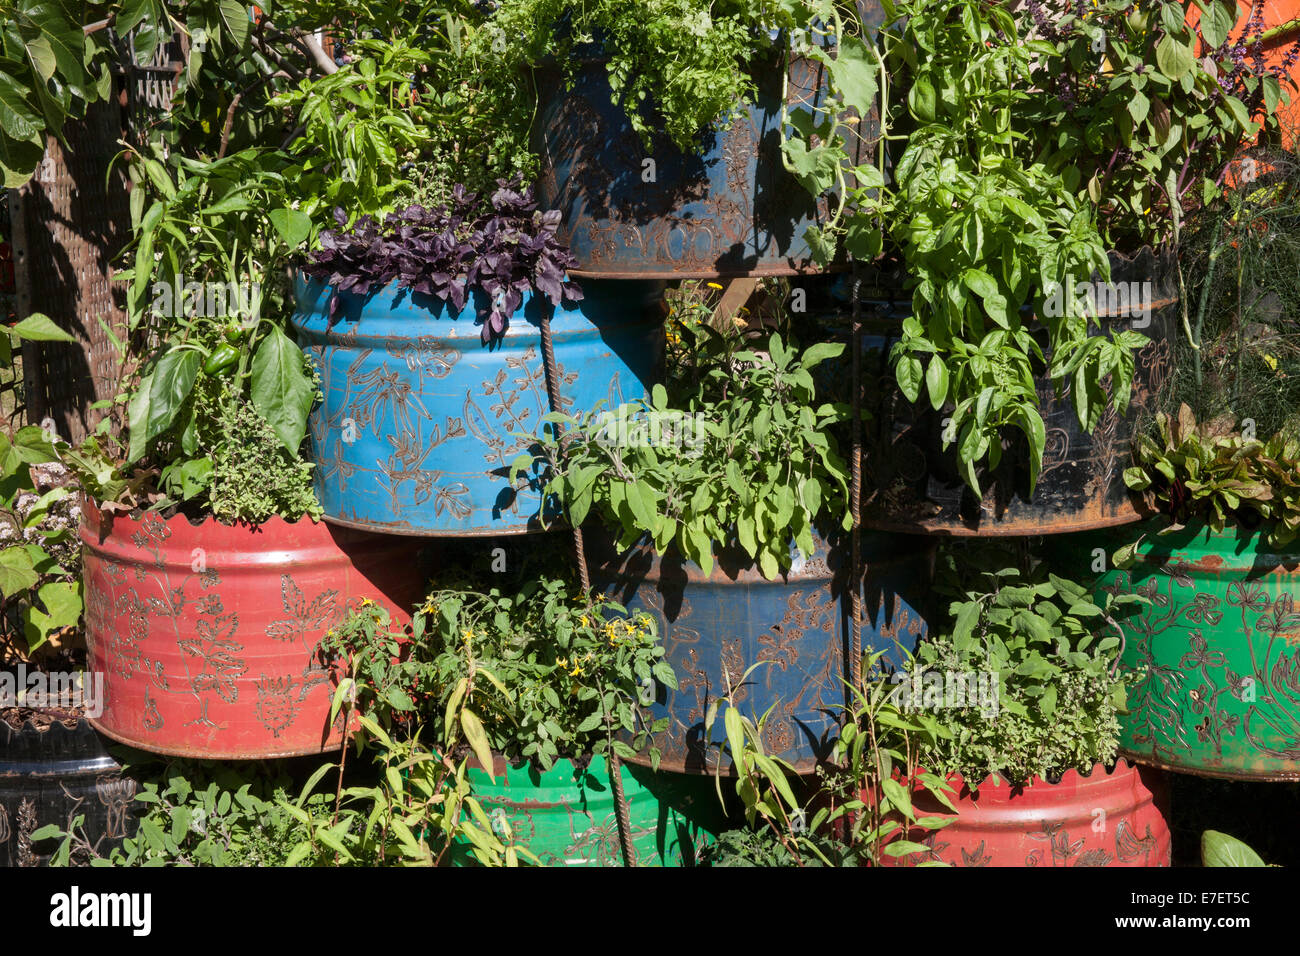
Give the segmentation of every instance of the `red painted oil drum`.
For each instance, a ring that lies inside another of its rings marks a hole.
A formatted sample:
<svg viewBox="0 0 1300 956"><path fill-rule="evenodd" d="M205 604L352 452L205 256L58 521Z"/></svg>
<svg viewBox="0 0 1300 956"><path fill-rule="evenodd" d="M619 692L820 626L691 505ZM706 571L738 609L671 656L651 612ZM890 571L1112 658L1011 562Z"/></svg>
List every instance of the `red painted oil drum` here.
<svg viewBox="0 0 1300 956"><path fill-rule="evenodd" d="M362 598L385 604L398 622L407 622L424 584L417 558L418 542L338 528L306 519L291 523L275 517L258 526L228 526L209 519L196 526L181 514L168 519L149 511L139 518L102 513L88 502L82 517L88 670L104 674L104 712L92 722L99 731L130 746L167 755L215 759L252 759L315 754L340 744L342 727L328 722L333 683L314 655L319 640Z"/></svg>
<svg viewBox="0 0 1300 956"><path fill-rule="evenodd" d="M1020 788L987 779L973 792L959 774L949 777L950 798L959 811L956 820L939 830L912 832L911 838L930 849L898 858L883 855L884 866L910 866L929 861L958 866L1056 866L1163 867L1171 864L1167 787L1159 769L1136 766L1121 759L1111 771L1098 763L1087 776L1071 769L1056 784L1036 777ZM912 791L918 815L951 816L951 812L927 793Z"/></svg>

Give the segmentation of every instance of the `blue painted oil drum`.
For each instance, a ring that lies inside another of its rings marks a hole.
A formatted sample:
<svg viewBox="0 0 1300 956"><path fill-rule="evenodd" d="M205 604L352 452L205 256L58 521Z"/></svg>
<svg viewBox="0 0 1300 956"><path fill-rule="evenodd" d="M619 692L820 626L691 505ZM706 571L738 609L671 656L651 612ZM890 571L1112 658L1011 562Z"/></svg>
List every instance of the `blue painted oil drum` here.
<svg viewBox="0 0 1300 956"><path fill-rule="evenodd" d="M315 490L329 522L372 531L419 535L517 534L540 529L543 506L536 476L522 476L513 488L508 477L511 461L530 448L549 409L540 337L541 319L550 303L527 295L504 335L490 345L482 344L473 299L459 315L437 300L388 286L365 297L344 293L332 325L329 319L330 290L323 282L298 278L293 323L299 342L319 370L324 398L311 413L309 424ZM646 397L663 370L662 281L604 282L584 282L585 299L553 308L551 325L562 403L569 414L593 410L601 400L613 405ZM547 502L547 517L558 516L558 506Z"/></svg>
<svg viewBox="0 0 1300 956"><path fill-rule="evenodd" d="M608 532L593 526L583 530L594 587L630 609L653 614L680 686L675 691L659 685L651 716L670 718L670 727L656 738L665 770L687 773L713 772L720 755L714 743L725 739L720 715L711 729L703 725L710 703L734 688L733 701L745 716L756 721L772 706L763 737L765 752L789 761L801 773L810 773L829 753L847 697L845 661L849 650L851 603L846 589L850 541L841 533L829 541L815 534L816 551L803 561L798 556L786 576L767 581L739 548L717 549L711 575L672 551L659 557L646 542L619 553ZM887 650L886 663L898 666L927 630L933 607L930 591L935 543L931 538L867 532L862 538L863 584L862 649ZM760 665L742 685L741 676L755 663Z"/></svg>
<svg viewBox="0 0 1300 956"><path fill-rule="evenodd" d="M824 67L812 60L791 57L786 71L776 62L756 67L757 96L728 122L701 132L697 150L684 153L662 134L647 149L626 115L624 105L612 99L606 60L592 54L577 65L571 86L554 66L538 69L539 102L533 141L543 166L537 189L542 206L563 212L559 235L579 261L574 276L609 278L701 278L744 275L789 275L816 269L804 232L808 226L828 221L833 206L827 194L816 201L783 165L781 125L783 71L786 75L785 100L791 114L806 114L823 105L828 91ZM874 112L859 125L850 147L855 162L868 162L875 149L879 125ZM881 12L875 0L862 0L874 28Z"/></svg>

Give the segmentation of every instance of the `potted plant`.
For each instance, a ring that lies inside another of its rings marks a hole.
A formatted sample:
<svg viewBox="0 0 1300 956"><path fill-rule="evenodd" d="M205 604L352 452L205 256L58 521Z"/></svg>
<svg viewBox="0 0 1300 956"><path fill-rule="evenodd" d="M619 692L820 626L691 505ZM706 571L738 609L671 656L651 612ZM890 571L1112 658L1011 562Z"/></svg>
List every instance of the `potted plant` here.
<svg viewBox="0 0 1300 956"><path fill-rule="evenodd" d="M941 830L919 818L907 820L899 834L917 847L912 853L882 858L885 865L936 862L969 866L1168 866L1170 861L1167 796L1158 771L1116 759L1127 677L1114 671L1120 640L1109 625L1118 605L1141 600L1135 597L1110 597L1095 605L1084 586L1043 570L1041 566L1023 574L1013 567L981 572L958 593L950 608L952 625L921 644L894 691L905 713L923 711L935 718L943 733L931 735L918 749L917 764L945 780L955 817L927 789L912 783L914 814L945 818Z"/></svg>
<svg viewBox="0 0 1300 956"><path fill-rule="evenodd" d="M320 524L320 507L311 490L311 465L300 456L308 411L318 394L302 351L282 329L287 296L274 268L304 238L305 222L284 200L281 156L252 148L211 162L131 154L138 191L133 194L135 267L127 273L130 324L142 361L123 386L127 399L124 441L116 439L113 418L80 449L64 452L87 494L81 524L90 669L105 674L105 709L94 725L108 735L142 749L183 756L256 757L314 753L339 744L341 729L328 721L328 677L315 661L315 645L356 597L383 601L399 616L416 602L422 582L411 544Z"/></svg>
<svg viewBox="0 0 1300 956"><path fill-rule="evenodd" d="M1002 6L923 2L898 5L878 34L889 85L882 86L884 126L897 148L880 167L851 166L845 211L822 233L830 252L844 244L859 259L894 265L911 296L910 307L893 307L879 363L881 385L867 400L880 411L869 428L868 474L881 493L868 505L868 525L948 533L1023 534L1131 522L1139 517L1113 467L1126 456L1134 418L1153 404L1168 371L1168 347L1181 287L1172 253L1187 215L1221 190L1227 167L1242 145L1276 126L1277 78L1255 64L1235 65L1220 36L1206 60L1196 60L1183 5L1169 2L1141 14L1118 2L1079 12L1032 4L1018 20ZM846 155L833 105L819 117L817 149L824 152L824 171L805 177L805 186L819 194L834 185ZM885 165L891 182L878 187Z"/></svg>
<svg viewBox="0 0 1300 956"><path fill-rule="evenodd" d="M459 709L466 750L473 756L466 780L497 836L531 853L542 865L622 865L623 859L612 774L613 755L628 759L647 744L652 727L644 713L647 702L677 684L649 616L630 614L606 599L587 602L568 580L550 571L564 555L544 539L528 548L502 548L497 559L479 548L477 561L466 548L448 554L447 570L416 613L408 639L385 634L381 614L359 613L331 638L325 649L347 663L345 680L356 679L364 690L359 707L371 699L401 703L406 716L425 714L438 725ZM635 865L694 865L699 848L718 828L712 792L695 780L638 767L619 767ZM468 863L469 843L451 859ZM498 559L515 570L501 574ZM490 561L499 573L485 573ZM657 765L654 748L646 756Z"/></svg>
<svg viewBox="0 0 1300 956"><path fill-rule="evenodd" d="M868 50L860 37L841 30L842 14L831 2L772 4L735 0L707 5L679 1L647 8L629 0L602 0L596 3L507 0L492 5L493 13L471 39L495 76L528 76L538 96L533 140L541 165L539 188L542 204L563 213L562 237L577 257L576 274L584 278L669 278L791 274L816 267L806 228L828 217L830 205L803 193L781 146L790 128L810 124L814 107L827 101L827 69L861 69ZM803 9L824 19L817 42L796 51L791 33ZM874 150L871 102L847 100L844 107L862 106L862 127L854 153ZM849 51L839 60L826 56L826 47Z"/></svg>
<svg viewBox="0 0 1300 956"><path fill-rule="evenodd" d="M813 373L821 362L840 353L841 345L821 344L802 350L775 334L749 348L742 337L679 325L691 353L668 388L655 387L651 401L566 421L564 435L544 446L553 472L547 487L564 502L570 522L590 527L585 536L596 586L631 610L655 616L671 664L683 681L653 712L672 721L657 743L672 770L705 773L717 757L704 716L711 706L735 687L735 701L757 716L779 704L765 728L764 747L808 773L830 745L844 699L851 591L846 477L833 429L847 417L845 406L818 402ZM911 646L923 631L931 548L925 540L871 534L862 541L863 643L894 649ZM767 664L742 685L741 677L758 661Z"/></svg>
<svg viewBox="0 0 1300 956"><path fill-rule="evenodd" d="M327 517L338 524L404 534L518 533L538 529L547 511L536 476L508 477L509 465L534 444L554 401L575 412L643 396L660 373L662 346L660 302L662 282L591 283L584 292L564 276L573 259L556 241L559 213L537 211L532 191L502 180L489 198L457 188L449 206L411 206L379 223L364 217L349 230L325 232L304 271L313 281L299 283L293 325L320 374L324 401L310 414L316 487ZM542 322L549 322L555 367L547 372Z"/></svg>
<svg viewBox="0 0 1300 956"><path fill-rule="evenodd" d="M1300 444L1288 431L1266 440L1244 437L1230 415L1199 424L1185 404L1176 418L1158 416L1155 433L1142 441L1124 479L1143 496L1156 516L1146 523L1084 543L1114 558L1096 580L1097 594L1142 595L1150 603L1120 622L1126 639L1121 665L1133 675L1132 710L1122 721L1122 749L1142 761L1198 774L1251 779L1291 779L1299 773L1296 747L1300 736L1300 701L1293 678L1296 668L1290 640L1294 592L1290 570L1296 563L1295 535L1300 526Z"/></svg>

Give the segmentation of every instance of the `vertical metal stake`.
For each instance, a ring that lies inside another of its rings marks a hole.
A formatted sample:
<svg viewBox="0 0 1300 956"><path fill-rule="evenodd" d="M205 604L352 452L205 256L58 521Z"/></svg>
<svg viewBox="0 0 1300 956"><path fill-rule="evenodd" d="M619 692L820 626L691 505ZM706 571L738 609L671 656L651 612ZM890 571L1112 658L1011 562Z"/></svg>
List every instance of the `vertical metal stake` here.
<svg viewBox="0 0 1300 956"><path fill-rule="evenodd" d="M850 682L855 689L862 690L861 660L862 656L861 627L862 619L861 517L862 439L861 408L861 336L860 277L855 263L852 287L851 354L852 380L852 427L853 433L851 467L850 506L852 519L850 580L851 594L851 645Z"/></svg>
<svg viewBox="0 0 1300 956"><path fill-rule="evenodd" d="M611 787L615 800L616 818L619 830L620 847L625 867L636 866L636 854L631 837L630 814L621 778L621 761L611 746L607 758ZM558 413L561 409L558 372L555 362L549 310L545 310L541 319L541 345L544 364L548 402L552 411ZM572 529L573 543L580 584L586 599L590 602L591 586L581 529L575 525ZM562 455L567 447L568 439L561 424L557 422L553 426L558 437Z"/></svg>

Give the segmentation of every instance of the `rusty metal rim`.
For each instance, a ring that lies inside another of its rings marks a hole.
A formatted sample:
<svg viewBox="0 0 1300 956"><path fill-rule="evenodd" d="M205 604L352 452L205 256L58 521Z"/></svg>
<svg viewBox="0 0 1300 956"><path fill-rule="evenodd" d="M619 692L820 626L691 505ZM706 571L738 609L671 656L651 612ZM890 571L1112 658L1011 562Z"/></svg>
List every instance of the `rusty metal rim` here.
<svg viewBox="0 0 1300 956"><path fill-rule="evenodd" d="M876 519L864 514L863 525L867 529L914 535L952 537L1033 537L1107 529L1141 522L1149 516L1135 510L1129 515L1121 515L1106 519L1063 522L1049 525L1042 525L1019 522L1000 522L995 519L984 523L971 524L963 521L945 522L934 520L909 523Z"/></svg>
<svg viewBox="0 0 1300 956"><path fill-rule="evenodd" d="M761 265L751 269L710 270L672 269L651 269L644 271L612 271L581 269L569 269L567 275L580 279L629 280L637 279L654 280L721 279L753 277L777 277L812 276L846 272L849 268L847 264L833 264L827 267L812 265L801 266Z"/></svg>
<svg viewBox="0 0 1300 956"><path fill-rule="evenodd" d="M535 527L506 526L477 530L468 529L454 530L440 530L422 529L355 521L336 517L326 514L322 520L332 525L376 534L412 537L441 538L509 537L548 533L558 530L566 530L568 525L556 519L552 527L543 527L539 524Z"/></svg>
<svg viewBox="0 0 1300 956"><path fill-rule="evenodd" d="M1207 778L1248 782L1300 782L1300 770L1276 773L1237 773L1213 770L1176 764L1161 760L1147 753L1140 753L1121 747L1119 753L1133 763L1153 767L1173 773Z"/></svg>
<svg viewBox="0 0 1300 956"><path fill-rule="evenodd" d="M310 749L303 749L250 754L225 751L215 751L204 748L163 748L126 737L103 726L100 719L87 719L95 730L117 742L136 749L159 755L204 760L262 760L314 756L336 752L341 749L342 744Z"/></svg>
<svg viewBox="0 0 1300 956"><path fill-rule="evenodd" d="M657 768L653 768L648 754L639 753L632 757L620 758L623 764L631 764L649 770L662 773L669 773L693 777L716 777L716 766L709 766L702 769L697 767L687 768L683 760L661 759ZM807 777L816 775L818 768L824 766L830 766L826 761L802 760L791 763L796 776ZM726 778L733 779L736 777L734 764L730 764L722 775Z"/></svg>

